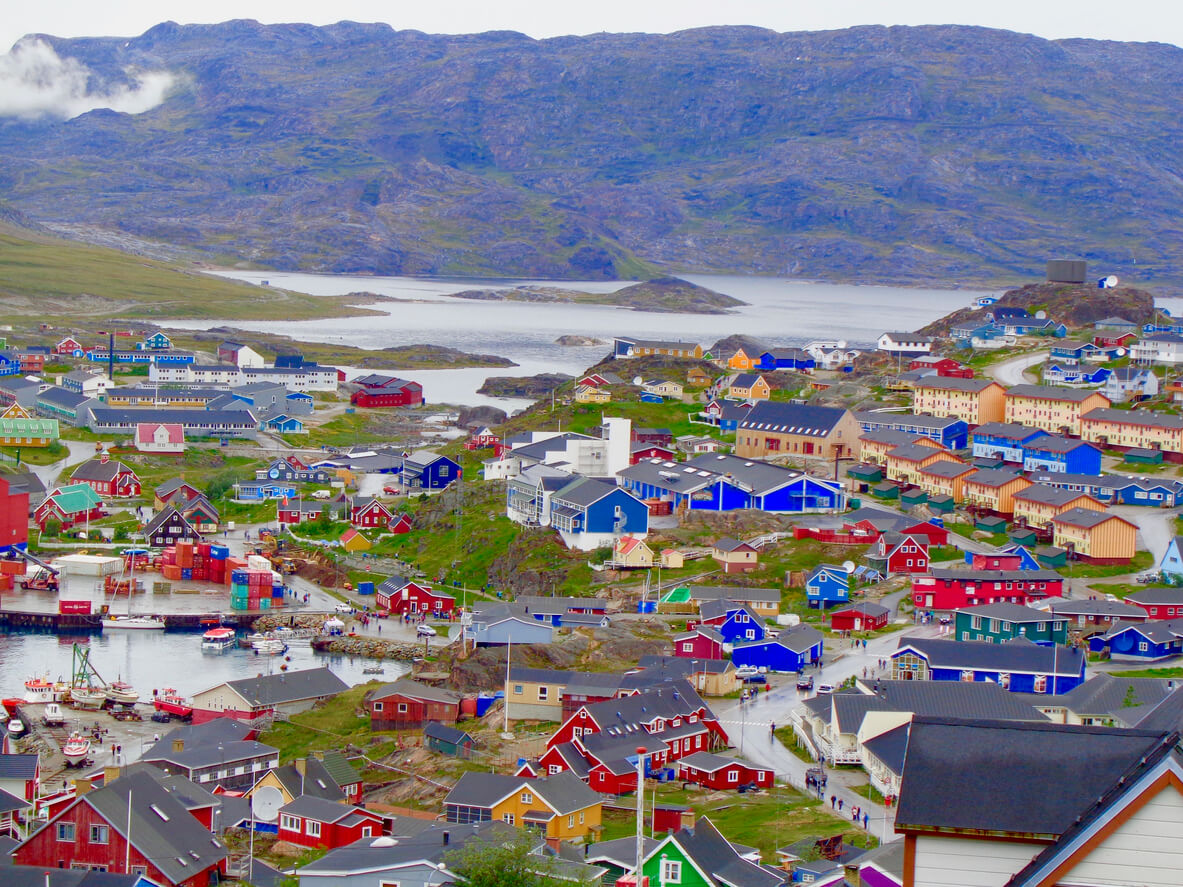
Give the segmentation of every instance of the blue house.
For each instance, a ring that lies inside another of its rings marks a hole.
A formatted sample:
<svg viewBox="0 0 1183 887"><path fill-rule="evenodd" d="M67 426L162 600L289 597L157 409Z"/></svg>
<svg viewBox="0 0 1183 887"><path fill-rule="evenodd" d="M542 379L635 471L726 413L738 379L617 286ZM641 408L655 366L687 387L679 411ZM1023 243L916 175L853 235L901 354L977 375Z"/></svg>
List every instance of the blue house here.
<svg viewBox="0 0 1183 887"><path fill-rule="evenodd" d="M1111 374L1111 370L1101 367L1067 364L1050 364L1043 369L1043 378L1045 383L1062 385L1101 386L1107 382Z"/></svg>
<svg viewBox="0 0 1183 887"><path fill-rule="evenodd" d="M870 432L882 430L893 430L926 437L941 443L951 450L958 450L966 447L969 431L968 424L963 420L952 417L942 417L905 413L854 412L855 418L864 432Z"/></svg>
<svg viewBox="0 0 1183 887"><path fill-rule="evenodd" d="M515 645L530 644L550 644L554 636L554 628L550 623L536 620L524 612L524 608L514 604L500 603L483 605L481 609L473 614L471 636L476 646L502 646L511 643Z"/></svg>
<svg viewBox="0 0 1183 887"><path fill-rule="evenodd" d="M1018 570L1038 570L1043 569L1042 565L1038 562L1033 553L1024 546L1016 544L1005 547L1001 549L1002 553L1007 554L1018 555L1020 559ZM966 552L967 563L972 562L972 553Z"/></svg>
<svg viewBox="0 0 1183 887"><path fill-rule="evenodd" d="M1024 459L1024 449L1025 445L1047 435L1047 431L1017 423L990 422L979 426L974 431L972 437L972 453L975 458L994 458L1013 463L1022 463Z"/></svg>
<svg viewBox="0 0 1183 887"><path fill-rule="evenodd" d="M621 536L627 534L643 538L648 532L649 509L647 505L627 490L609 482L587 477L575 476L570 482L553 492L550 497L550 526L557 530L566 547L587 551L611 545Z"/></svg>
<svg viewBox="0 0 1183 887"><path fill-rule="evenodd" d="M814 358L802 349L794 348L780 348L763 352L760 356L755 368L768 371L782 370L811 371L816 368L816 362Z"/></svg>
<svg viewBox="0 0 1183 887"><path fill-rule="evenodd" d="M1040 471L1030 475L1030 479L1035 483L1068 490L1084 492L1105 503L1159 507L1175 507L1183 504L1183 482L1165 479L1135 478L1118 475L1094 475Z"/></svg>
<svg viewBox="0 0 1183 887"><path fill-rule="evenodd" d="M1163 580L1172 585L1183 585L1183 537L1175 536L1168 545L1167 549L1158 565Z"/></svg>
<svg viewBox="0 0 1183 887"><path fill-rule="evenodd" d="M763 619L748 605L726 600L704 601L700 606L700 614L702 622L718 630L725 643L765 640L767 630Z"/></svg>
<svg viewBox="0 0 1183 887"><path fill-rule="evenodd" d="M1071 361L1076 362L1094 360L1101 362L1109 360L1112 356L1109 350L1090 342L1064 342L1052 346L1050 350L1050 359L1054 361Z"/></svg>
<svg viewBox="0 0 1183 887"><path fill-rule="evenodd" d="M1102 451L1092 444L1082 440L1050 435L1044 435L1026 443L1022 446L1022 463L1025 471L1043 471L1059 473L1088 474L1099 474L1101 470Z"/></svg>
<svg viewBox="0 0 1183 887"><path fill-rule="evenodd" d="M236 498L243 501L261 501L297 497L297 487L293 484L257 480L244 482L237 485Z"/></svg>
<svg viewBox="0 0 1183 887"><path fill-rule="evenodd" d="M0 352L0 376L18 375L21 371L21 365L19 356L13 352L4 350Z"/></svg>
<svg viewBox="0 0 1183 887"><path fill-rule="evenodd" d="M815 665L822 662L824 637L821 632L811 626L799 625L783 630L778 634L759 641L739 643L733 647L731 659L734 665L764 668L771 672L793 673L802 671L806 665Z"/></svg>
<svg viewBox="0 0 1183 887"><path fill-rule="evenodd" d="M290 392L285 395L285 411L290 415L300 415L298 416L310 415L314 410L315 401L311 394L303 392Z"/></svg>
<svg viewBox="0 0 1183 887"><path fill-rule="evenodd" d="M443 490L462 475L461 466L452 459L429 450L420 450L403 457L400 473L405 488L421 490Z"/></svg>
<svg viewBox="0 0 1183 887"><path fill-rule="evenodd" d="M137 350L163 351L172 349L172 341L164 332L158 331L146 337L136 345Z"/></svg>
<svg viewBox="0 0 1183 887"><path fill-rule="evenodd" d="M723 431L733 431L737 430L739 422L745 418L754 404L747 402L737 403L724 400L713 400L703 408L694 420L699 423L713 425Z"/></svg>
<svg viewBox="0 0 1183 887"><path fill-rule="evenodd" d="M962 641L940 638L903 638L892 656L892 679L979 682L993 682L1012 692L1047 694L1064 694L1084 682L1086 656L1080 649L1057 646L1040 646L1021 637L1001 644L983 641Z"/></svg>
<svg viewBox="0 0 1183 887"><path fill-rule="evenodd" d="M299 419L282 414L280 414L268 419L264 423L264 430L283 434L290 433L304 433L304 423Z"/></svg>
<svg viewBox="0 0 1183 887"><path fill-rule="evenodd" d="M820 564L806 579L805 587L808 606L812 608L827 608L834 605L847 603L849 599L849 575L843 567L827 564Z"/></svg>
<svg viewBox="0 0 1183 887"><path fill-rule="evenodd" d="M1089 642L1091 652L1097 653L1108 652L1111 659L1119 661L1151 661L1171 658L1183 654L1183 619L1169 620L1155 620L1135 623L1119 622L1104 635L1094 635Z"/></svg>

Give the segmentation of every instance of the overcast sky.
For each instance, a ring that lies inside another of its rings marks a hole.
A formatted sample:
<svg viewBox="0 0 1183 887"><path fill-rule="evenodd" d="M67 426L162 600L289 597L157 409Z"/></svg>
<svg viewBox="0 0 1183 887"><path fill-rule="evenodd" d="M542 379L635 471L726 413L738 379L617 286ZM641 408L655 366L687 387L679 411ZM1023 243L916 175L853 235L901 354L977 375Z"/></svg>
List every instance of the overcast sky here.
<svg viewBox="0 0 1183 887"><path fill-rule="evenodd" d="M465 33L499 29L516 30L538 38L605 31L667 32L708 25L757 25L780 31L836 29L861 24L958 24L987 26L1037 34L1048 38L1079 37L1135 41L1160 41L1183 45L1183 4L1175 0L1080 0L1074 4L1047 0L726 0L480 0L331 0L162 0L23 0L8 0L0 13L0 53L26 33L44 33L60 36L135 36L165 19L182 23L213 22L250 17L265 22L305 22L325 24L341 20L388 22L391 26L440 33Z"/></svg>

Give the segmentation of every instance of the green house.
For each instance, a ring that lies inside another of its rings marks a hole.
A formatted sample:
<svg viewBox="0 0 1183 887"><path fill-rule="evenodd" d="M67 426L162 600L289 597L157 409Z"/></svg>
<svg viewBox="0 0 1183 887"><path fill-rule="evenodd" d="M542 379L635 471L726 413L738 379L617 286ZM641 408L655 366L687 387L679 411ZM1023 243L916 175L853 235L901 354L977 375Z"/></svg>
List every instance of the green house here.
<svg viewBox="0 0 1183 887"><path fill-rule="evenodd" d="M1067 564L1067 551L1058 547L1050 546L1040 546L1035 549L1035 557L1044 568L1053 569L1064 568Z"/></svg>
<svg viewBox="0 0 1183 887"><path fill-rule="evenodd" d="M778 887L784 883L783 877L746 859L721 834L705 816L698 819L693 829L683 829L667 837L646 855L642 869L650 884L665 887Z"/></svg>
<svg viewBox="0 0 1183 887"><path fill-rule="evenodd" d="M1050 613L1015 604L1002 602L966 608L955 613L954 634L956 639L962 641L984 641L1003 643L1021 637L1040 645L1063 644L1067 643L1067 619L1057 619Z"/></svg>
<svg viewBox="0 0 1183 887"><path fill-rule="evenodd" d="M1027 547L1033 546L1037 540L1037 536L1034 530L1027 528L1014 528L1007 536L1013 543Z"/></svg>
<svg viewBox="0 0 1183 887"><path fill-rule="evenodd" d="M1003 518L995 516L983 516L975 520L974 527L975 529L993 533L1002 533L1006 531L1007 523Z"/></svg>
<svg viewBox="0 0 1183 887"><path fill-rule="evenodd" d="M950 496L945 495L934 497L929 499L928 504L933 511L939 514L946 514L952 512L955 508L955 500Z"/></svg>
<svg viewBox="0 0 1183 887"><path fill-rule="evenodd" d="M872 464L852 466L847 472L849 477L867 484L876 483L883 479L883 471L881 467Z"/></svg>
<svg viewBox="0 0 1183 887"><path fill-rule="evenodd" d="M923 504L928 501L928 495L924 490L917 488L912 488L901 494L900 501L902 505L910 507Z"/></svg>
<svg viewBox="0 0 1183 887"><path fill-rule="evenodd" d="M899 495L899 487L892 483L884 482L875 485L871 488L870 493L878 498L888 500L897 499Z"/></svg>
<svg viewBox="0 0 1183 887"><path fill-rule="evenodd" d="M1146 464L1157 465L1163 463L1163 452L1159 450L1143 448L1135 448L1127 451L1124 456L1124 462L1132 464Z"/></svg>
<svg viewBox="0 0 1183 887"><path fill-rule="evenodd" d="M472 757L475 745L475 738L467 732L436 721L429 721L424 728L424 737L426 745L433 750L446 755L467 759Z"/></svg>

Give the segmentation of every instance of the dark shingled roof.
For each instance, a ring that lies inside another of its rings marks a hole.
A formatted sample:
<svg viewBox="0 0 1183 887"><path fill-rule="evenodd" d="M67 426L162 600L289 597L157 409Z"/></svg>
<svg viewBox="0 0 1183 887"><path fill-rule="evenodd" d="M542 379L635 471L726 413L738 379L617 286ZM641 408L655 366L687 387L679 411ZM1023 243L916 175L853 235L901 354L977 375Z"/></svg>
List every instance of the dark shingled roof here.
<svg viewBox="0 0 1183 887"><path fill-rule="evenodd" d="M1007 397L1022 397L1047 400L1059 401L1082 402L1099 392L1091 389L1074 389L1055 386L1045 386L1028 384L1011 387L1007 392Z"/></svg>
<svg viewBox="0 0 1183 887"><path fill-rule="evenodd" d="M275 705L318 697L335 695L348 689L348 685L327 667L315 668L244 679L229 681L228 685L254 706Z"/></svg>
<svg viewBox="0 0 1183 887"><path fill-rule="evenodd" d="M823 437L827 436L848 411L842 408L765 401L755 405L739 423L740 428Z"/></svg>
<svg viewBox="0 0 1183 887"><path fill-rule="evenodd" d="M1000 644L978 641L960 641L942 638L901 638L898 649L910 648L922 653L932 667L979 669L994 671L1065 675L1078 674L1082 661L1083 651L1074 648L1060 649L1050 646L1041 646L1022 639L1017 639Z"/></svg>
<svg viewBox="0 0 1183 887"><path fill-rule="evenodd" d="M896 775L902 774L907 748L910 724L906 723L865 741L862 746Z"/></svg>
<svg viewBox="0 0 1183 887"><path fill-rule="evenodd" d="M896 817L897 829L961 829L1023 835L1059 836L1126 771L1159 746L1163 735L1155 731L1029 723L980 721L917 717L912 720Z"/></svg>

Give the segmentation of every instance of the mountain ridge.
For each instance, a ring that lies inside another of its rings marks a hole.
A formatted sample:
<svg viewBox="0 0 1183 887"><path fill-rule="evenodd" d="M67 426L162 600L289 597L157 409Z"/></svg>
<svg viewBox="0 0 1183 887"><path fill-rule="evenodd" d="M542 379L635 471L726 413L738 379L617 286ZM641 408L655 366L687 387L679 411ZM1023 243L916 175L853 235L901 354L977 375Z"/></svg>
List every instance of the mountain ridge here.
<svg viewBox="0 0 1183 887"><path fill-rule="evenodd" d="M61 57L85 63L98 83L127 84L137 70L168 70L178 83L164 103L137 116L97 109L67 121L0 118L0 180L13 207L39 223L71 223L184 246L210 261L327 272L634 279L677 273L731 272L921 285L988 284L1038 278L1047 257L1083 256L1098 270L1173 290L1183 286L1173 212L1183 196L1183 168L1177 147L1183 126L1183 50L1173 46L1080 40L1054 41L1009 32L957 26L882 27L782 34L752 27L714 27L663 35L615 34L536 39L514 32L443 36L354 23L276 26L242 20L214 25L159 24L137 38L45 39Z"/></svg>

